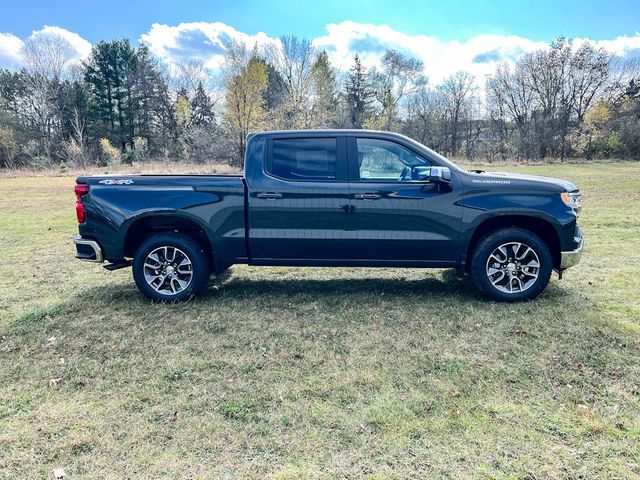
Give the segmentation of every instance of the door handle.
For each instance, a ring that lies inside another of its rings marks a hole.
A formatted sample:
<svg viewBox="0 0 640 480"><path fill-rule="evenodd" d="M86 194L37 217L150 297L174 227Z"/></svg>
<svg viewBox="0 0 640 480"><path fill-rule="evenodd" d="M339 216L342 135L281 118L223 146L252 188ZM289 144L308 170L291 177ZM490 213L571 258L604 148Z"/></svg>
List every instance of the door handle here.
<svg viewBox="0 0 640 480"><path fill-rule="evenodd" d="M360 194L355 194L354 197L355 199L368 200L373 200L381 198L381 195L373 192L368 192Z"/></svg>
<svg viewBox="0 0 640 480"><path fill-rule="evenodd" d="M267 192L265 193L259 193L255 196L260 199L273 200L277 199L282 198L282 194L275 192Z"/></svg>

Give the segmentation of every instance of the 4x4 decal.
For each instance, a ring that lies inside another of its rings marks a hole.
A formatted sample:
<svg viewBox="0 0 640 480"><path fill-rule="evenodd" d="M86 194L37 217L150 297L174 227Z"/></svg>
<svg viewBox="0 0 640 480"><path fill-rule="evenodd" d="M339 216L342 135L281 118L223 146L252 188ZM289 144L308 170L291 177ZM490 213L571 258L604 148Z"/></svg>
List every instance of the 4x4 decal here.
<svg viewBox="0 0 640 480"><path fill-rule="evenodd" d="M106 180L101 180L97 183L108 185L127 185L132 184L135 182L133 180L129 179L104 179Z"/></svg>

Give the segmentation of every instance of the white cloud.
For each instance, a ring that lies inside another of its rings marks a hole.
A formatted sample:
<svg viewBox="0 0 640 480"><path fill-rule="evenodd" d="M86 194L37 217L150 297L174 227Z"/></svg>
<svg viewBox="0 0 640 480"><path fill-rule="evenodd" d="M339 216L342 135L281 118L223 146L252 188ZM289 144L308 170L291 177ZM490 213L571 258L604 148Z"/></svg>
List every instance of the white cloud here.
<svg viewBox="0 0 640 480"><path fill-rule="evenodd" d="M23 40L12 34L0 32L0 67L4 67L13 68L21 66L23 59L23 52L25 41L32 40L36 40L44 36L55 34L65 39L74 50L75 54L73 60L77 61L85 58L90 54L92 45L78 34L57 26L44 26L42 29L32 32L30 36Z"/></svg>
<svg viewBox="0 0 640 480"><path fill-rule="evenodd" d="M314 40L314 46L327 50L333 63L346 71L353 63L354 54L358 53L365 65L372 66L377 65L387 49L392 48L422 60L425 66L425 73L433 83L439 83L447 76L460 70L467 70L480 79L494 71L497 63L516 59L521 53L546 47L547 43L534 41L518 36L484 35L475 37L463 42L456 41L444 42L427 35L408 35L394 30L388 26L357 23L350 21L344 21L338 24L327 25L328 34Z"/></svg>
<svg viewBox="0 0 640 480"><path fill-rule="evenodd" d="M548 47L548 43L513 35L479 35L464 41L443 41L427 34L409 35L398 31L386 25L365 24L352 21L328 24L326 35L313 39L313 45L328 52L334 65L343 70L348 70L352 64L354 56L357 52L366 66L378 65L386 50L392 48L422 60L425 66L425 73L435 85L448 76L460 70L470 71L481 84L486 75L493 73L497 64L503 61L514 61L525 52ZM224 41L231 39L244 42L250 47L257 45L261 47L279 42L262 32L251 35L237 30L233 27L220 22L189 22L176 25L153 24L148 32L141 35L140 40L148 45L152 53L171 65L190 59L200 60L207 69L217 69L224 60ZM586 39L576 39L577 43L588 41L621 57L640 57L640 32L633 36L621 36L613 39L594 41ZM16 67L20 65L23 40L10 33L0 33L0 66ZM33 32L29 38L54 32L66 39L75 49L78 60L90 54L91 44L76 33L57 26L46 26Z"/></svg>
<svg viewBox="0 0 640 480"><path fill-rule="evenodd" d="M12 34L0 32L0 67L4 66L7 67L13 67L17 65L21 62L21 54L23 46L22 40Z"/></svg>
<svg viewBox="0 0 640 480"><path fill-rule="evenodd" d="M438 83L447 76L460 70L470 71L480 79L493 72L498 62L517 58L523 52L546 47L546 43L533 41L517 36L477 36L465 42L443 42L434 37L426 35L408 35L384 25L363 24L351 21L344 21L338 24L328 24L326 35L313 40L313 46L327 50L334 65L343 70L348 70L352 64L355 52L359 54L364 64L370 67L378 64L387 49L393 48L422 60L425 65L425 72L433 82ZM170 64L187 59L199 59L207 68L214 69L220 66L224 59L224 43L227 38L242 41L251 47L256 44L260 47L279 41L261 32L254 35L249 35L223 23L191 22L172 26L161 24L153 24L149 32L142 35L140 39L148 45L152 53Z"/></svg>
<svg viewBox="0 0 640 480"><path fill-rule="evenodd" d="M640 33L636 33L636 36L620 36L612 40L602 40L594 42L590 40L597 48L602 48L618 56L623 57L630 56L633 52L640 53Z"/></svg>
<svg viewBox="0 0 640 480"><path fill-rule="evenodd" d="M36 39L39 37L53 34L61 37L67 41L72 46L76 53L76 59L84 59L89 56L92 47L91 43L86 40L76 33L57 26L49 26L45 25L41 30L33 31L29 39Z"/></svg>
<svg viewBox="0 0 640 480"><path fill-rule="evenodd" d="M149 32L141 35L141 40L148 45L152 53L169 63L177 63L183 60L195 59L202 61L206 68L214 69L220 66L224 59L225 48L224 43L229 39L243 42L252 48L254 45L263 46L271 44L276 40L261 32L254 35L249 35L221 22L210 23L206 22L190 22L172 26L161 24L153 24Z"/></svg>

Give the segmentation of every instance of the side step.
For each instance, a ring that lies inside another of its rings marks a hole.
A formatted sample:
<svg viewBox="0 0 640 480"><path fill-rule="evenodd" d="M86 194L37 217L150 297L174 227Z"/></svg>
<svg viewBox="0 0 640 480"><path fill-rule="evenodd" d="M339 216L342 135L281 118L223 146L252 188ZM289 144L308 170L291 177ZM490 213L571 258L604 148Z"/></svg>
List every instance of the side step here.
<svg viewBox="0 0 640 480"><path fill-rule="evenodd" d="M124 268L131 267L133 262L132 260L125 260L119 263L114 263L106 265L104 265L104 268L110 271L112 271Z"/></svg>

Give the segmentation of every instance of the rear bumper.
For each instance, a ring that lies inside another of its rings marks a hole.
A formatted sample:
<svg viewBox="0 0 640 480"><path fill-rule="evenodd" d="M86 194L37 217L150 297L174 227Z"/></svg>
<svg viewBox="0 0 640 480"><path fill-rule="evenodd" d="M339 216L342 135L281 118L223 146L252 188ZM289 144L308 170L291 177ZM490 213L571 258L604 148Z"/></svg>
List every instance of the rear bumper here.
<svg viewBox="0 0 640 480"><path fill-rule="evenodd" d="M104 262L104 255L102 250L98 243L93 240L83 238L79 235L74 235L72 238L76 247L75 258L85 261L100 263Z"/></svg>
<svg viewBox="0 0 640 480"><path fill-rule="evenodd" d="M581 229L577 229L577 236L573 238L577 245L576 249L569 251L561 251L560 271L571 267L575 265L579 262L581 258L584 245L584 235Z"/></svg>

